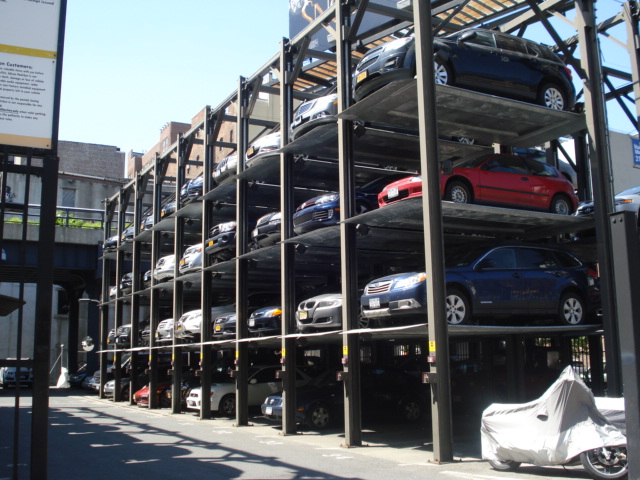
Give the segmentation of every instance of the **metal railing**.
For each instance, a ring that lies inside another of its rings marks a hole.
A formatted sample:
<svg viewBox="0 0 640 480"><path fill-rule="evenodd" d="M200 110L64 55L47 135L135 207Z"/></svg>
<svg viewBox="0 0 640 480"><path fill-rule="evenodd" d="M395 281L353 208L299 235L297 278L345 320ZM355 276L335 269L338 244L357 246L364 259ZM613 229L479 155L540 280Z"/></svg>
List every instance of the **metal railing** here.
<svg viewBox="0 0 640 480"><path fill-rule="evenodd" d="M56 226L71 228L79 228L97 230L103 230L105 226L105 211L102 209L95 209L57 206L56 209ZM11 223L22 224L24 217L24 205L15 203L3 203L4 213L4 223ZM41 205L29 204L26 210L26 220L28 224L36 225L40 223L40 217ZM133 220L133 214L128 214L130 217L129 222Z"/></svg>

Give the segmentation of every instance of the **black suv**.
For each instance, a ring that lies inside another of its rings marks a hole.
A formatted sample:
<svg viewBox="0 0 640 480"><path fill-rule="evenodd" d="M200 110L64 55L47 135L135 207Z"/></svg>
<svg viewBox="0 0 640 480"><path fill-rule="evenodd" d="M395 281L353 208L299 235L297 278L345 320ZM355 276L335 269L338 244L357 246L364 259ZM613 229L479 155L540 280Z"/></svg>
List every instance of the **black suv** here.
<svg viewBox="0 0 640 480"><path fill-rule="evenodd" d="M439 84L453 85L495 95L532 102L557 110L572 110L575 105L575 88L572 82L571 72L557 55L548 47L529 40L495 31L476 28L472 28L434 39L435 82ZM411 78L416 75L415 41L413 35L388 42L369 51L357 65L354 75L354 99L359 100L392 81Z"/></svg>

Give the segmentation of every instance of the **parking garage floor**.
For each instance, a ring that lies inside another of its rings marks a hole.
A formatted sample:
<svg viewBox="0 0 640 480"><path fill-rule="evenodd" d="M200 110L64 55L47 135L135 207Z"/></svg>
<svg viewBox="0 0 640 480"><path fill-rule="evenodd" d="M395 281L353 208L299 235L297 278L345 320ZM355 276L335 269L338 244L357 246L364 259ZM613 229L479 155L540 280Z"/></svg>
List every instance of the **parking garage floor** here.
<svg viewBox="0 0 640 480"><path fill-rule="evenodd" d="M341 431L331 430L321 434L303 430L299 434L283 436L277 426L257 416L251 417L249 426L238 428L231 419L219 418L201 421L195 413L170 414L168 409L150 410L98 398L80 389L51 390L50 405L49 453L49 479L167 479L367 479L498 479L584 479L589 478L581 467L553 468L523 466L516 472L497 472L481 459L479 434L458 435L454 448L454 462L439 464L432 463L432 447L428 440L430 429L380 422L363 430L363 447L345 448ZM1 390L0 395L0 479L13 478L13 427L15 419L15 399L13 390ZM21 392L19 421L20 429L18 479L29 479L30 449L30 391L25 390Z"/></svg>

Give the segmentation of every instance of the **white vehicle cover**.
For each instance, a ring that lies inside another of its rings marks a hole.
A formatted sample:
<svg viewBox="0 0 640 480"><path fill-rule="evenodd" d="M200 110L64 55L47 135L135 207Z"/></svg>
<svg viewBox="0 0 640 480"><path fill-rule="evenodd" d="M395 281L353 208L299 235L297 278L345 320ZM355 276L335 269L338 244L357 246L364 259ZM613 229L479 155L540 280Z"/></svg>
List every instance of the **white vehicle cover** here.
<svg viewBox="0 0 640 480"><path fill-rule="evenodd" d="M593 394L571 367L566 367L559 377L539 399L523 404L492 404L483 412L481 424L482 459L505 462L510 461L544 466L563 464L585 451L606 446L626 445L626 437L620 430L611 424L598 409Z"/></svg>

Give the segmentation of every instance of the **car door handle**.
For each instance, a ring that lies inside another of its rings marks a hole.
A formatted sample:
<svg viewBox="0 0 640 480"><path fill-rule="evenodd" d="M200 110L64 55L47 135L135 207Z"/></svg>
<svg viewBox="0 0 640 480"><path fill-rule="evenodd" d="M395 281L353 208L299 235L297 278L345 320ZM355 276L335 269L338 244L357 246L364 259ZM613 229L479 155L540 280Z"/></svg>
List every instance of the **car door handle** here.
<svg viewBox="0 0 640 480"><path fill-rule="evenodd" d="M527 177L521 177L521 180L524 181L529 181L529 178Z"/></svg>

